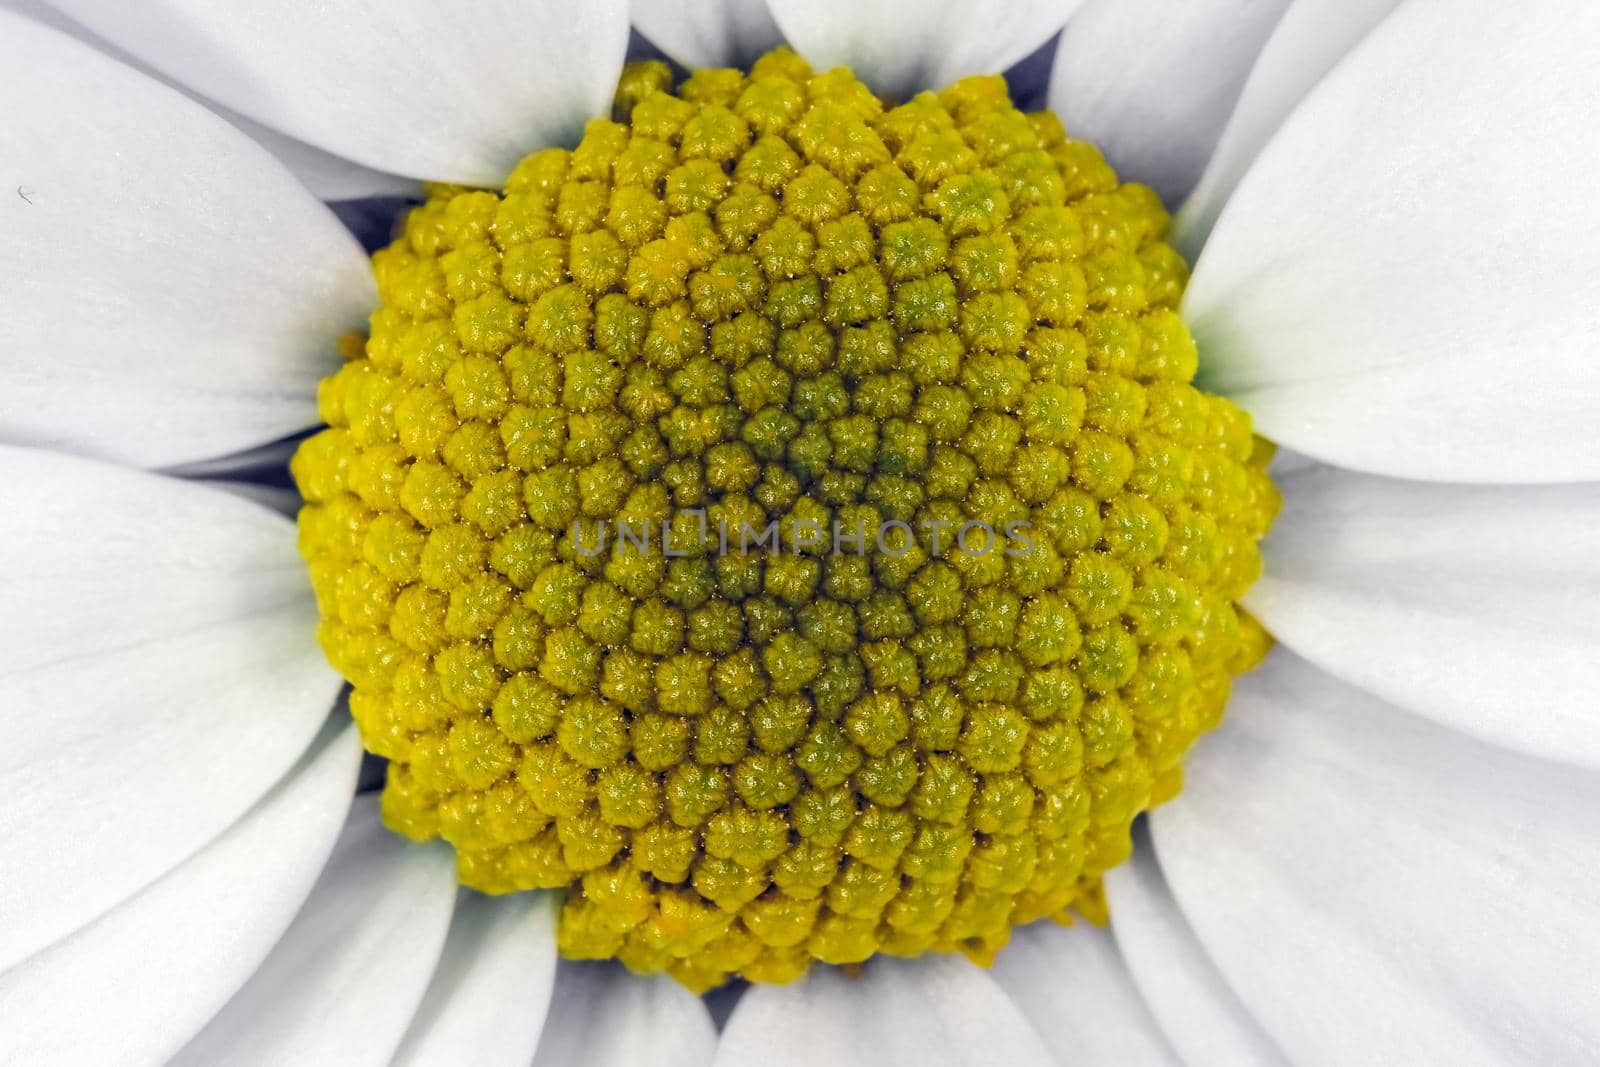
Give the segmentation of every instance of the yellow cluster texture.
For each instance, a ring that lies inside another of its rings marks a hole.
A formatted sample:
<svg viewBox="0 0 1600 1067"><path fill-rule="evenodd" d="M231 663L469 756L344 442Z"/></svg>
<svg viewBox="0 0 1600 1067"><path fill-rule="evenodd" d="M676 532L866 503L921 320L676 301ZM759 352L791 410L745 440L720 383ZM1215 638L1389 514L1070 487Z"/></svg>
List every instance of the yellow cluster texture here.
<svg viewBox="0 0 1600 1067"><path fill-rule="evenodd" d="M486 892L562 890L559 946L570 957L611 957L703 990L730 978L791 981L812 965L942 950L989 961L1018 923L1104 914L1100 875L1129 855L1131 820L1179 790L1184 751L1221 716L1232 675L1256 663L1268 640L1235 603L1261 569L1257 545L1278 505L1247 415L1192 386L1197 351L1177 311L1187 267L1162 239L1169 220L1151 190L1120 182L1093 145L1068 138L1053 115L1020 113L999 78L970 78L891 108L844 69L817 73L781 49L744 71L700 70L674 89L662 64L629 68L612 119L591 121L579 146L527 156L500 192L437 187L373 261L381 299L367 338L319 390L325 429L302 445L292 467L306 501L298 530L320 605L322 646L353 687L351 709L368 749L389 761L382 814L396 832L454 845L461 882ZM593 551L598 530L670 525L676 550ZM1026 529L1027 552L957 544L957 528ZM776 521L782 541L722 552L714 530ZM865 548L792 536L796 522L869 531ZM899 552L880 551L872 533L895 521L913 532ZM683 521L698 510L713 533L703 543Z"/></svg>

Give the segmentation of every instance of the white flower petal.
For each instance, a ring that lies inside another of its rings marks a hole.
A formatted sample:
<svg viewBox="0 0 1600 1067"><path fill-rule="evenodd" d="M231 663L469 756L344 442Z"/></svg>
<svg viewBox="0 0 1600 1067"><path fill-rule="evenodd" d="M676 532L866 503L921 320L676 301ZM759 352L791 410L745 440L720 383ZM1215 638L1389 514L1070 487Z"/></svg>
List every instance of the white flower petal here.
<svg viewBox="0 0 1600 1067"><path fill-rule="evenodd" d="M455 915L435 974L394 1062L398 1065L450 1067L454 1065L525 1067L532 1062L550 1002L556 967L555 894L527 892L492 898L464 890L458 894Z"/></svg>
<svg viewBox="0 0 1600 1067"><path fill-rule="evenodd" d="M423 192L419 181L363 166L284 134L224 107L196 96L270 152L318 199L332 201L378 197L421 197Z"/></svg>
<svg viewBox="0 0 1600 1067"><path fill-rule="evenodd" d="M592 0L578 4L485 0L462 9L419 0L356 0L334 5L315 0L249 0L221 5L205 0L154 0L134 6L91 0L50 1L103 37L215 101L302 141L376 169L417 178L485 185L499 183L521 156L544 145L575 140L587 119L608 113L628 41L627 4L622 0Z"/></svg>
<svg viewBox="0 0 1600 1067"><path fill-rule="evenodd" d="M1600 64L1600 6L1584 0L1510 6L1493 0L1415 0L1394 13L1324 79L1285 123L1241 182L1200 256L1186 301L1208 386L1233 395L1253 416L1261 433L1327 462L1393 476L1453 481L1546 483L1600 478L1594 430L1600 395L1600 199L1586 193L1600 185Z"/></svg>
<svg viewBox="0 0 1600 1067"><path fill-rule="evenodd" d="M1110 932L1082 922L1069 928L1044 920L1015 931L1011 943L997 955L993 976L1051 1049L1058 1050L1061 1064L1088 1067L1139 1067L1143 1065L1175 1065L1178 1061L1131 978Z"/></svg>
<svg viewBox="0 0 1600 1067"><path fill-rule="evenodd" d="M245 981L285 930L313 885L342 825L359 763L360 748L354 727L335 720L298 766L248 814L205 849L97 921L0 976L0 1063L160 1063L179 1049Z"/></svg>
<svg viewBox="0 0 1600 1067"><path fill-rule="evenodd" d="M781 43L783 39L765 0L634 0L631 12L632 21L639 31L673 59L686 67L746 66L764 52Z"/></svg>
<svg viewBox="0 0 1600 1067"><path fill-rule="evenodd" d="M5 234L0 250L0 364L7 386L0 404L0 441L41 445L156 467L203 458L271 441L316 421L315 384L338 361L333 348L340 334L362 323L373 299L370 271L358 243L268 154L213 113L62 34L0 10L0 156L9 168L0 208Z"/></svg>
<svg viewBox="0 0 1600 1067"><path fill-rule="evenodd" d="M815 965L802 980L784 986L756 985L747 990L734 1009L717 1050L717 1067L738 1067L757 1063L773 1067L826 1064L836 1067L922 1067L934 1063L975 1067L981 1064L1004 1064L1008 1067L1046 1067L1057 1062L1012 999L987 972L962 957L931 955L916 959L872 958L859 978L850 978L837 967Z"/></svg>
<svg viewBox="0 0 1600 1067"><path fill-rule="evenodd" d="M303 143L220 106L179 85L130 54L101 38L42 0L0 0L0 8L20 11L36 20L77 38L142 73L173 86L225 118L274 155L319 199L336 200L378 196L416 196L421 192L415 181L363 167Z"/></svg>
<svg viewBox="0 0 1600 1067"><path fill-rule="evenodd" d="M561 961L556 966L555 990L533 1067L645 1067L702 1067L711 1061L717 1037L710 1017L701 999L667 976L636 976L614 963Z"/></svg>
<svg viewBox="0 0 1600 1067"><path fill-rule="evenodd" d="M1600 484L1527 487L1464 486L1398 481L1323 467L1278 479L1286 503L1264 546L1266 572L1244 601L1278 639L1325 670L1397 704L1502 746L1557 760L1600 766L1600 653L1600 554L1596 554L1596 531L1600 529Z"/></svg>
<svg viewBox="0 0 1600 1067"><path fill-rule="evenodd" d="M259 969L213 1020L173 1059L173 1064L286 1065L384 1065L390 1062L421 1002L446 939L456 890L454 866L448 847L412 845L383 827L378 818L375 796L359 796L330 861L297 917Z"/></svg>
<svg viewBox="0 0 1600 1067"><path fill-rule="evenodd" d="M903 99L921 90L936 90L967 74L998 74L1036 50L1062 27L1081 0L792 0L769 0L772 13L788 42L817 69L846 64L874 90Z"/></svg>
<svg viewBox="0 0 1600 1067"><path fill-rule="evenodd" d="M1135 848L1132 858L1104 876L1113 932L1121 957L1147 1005L1184 1063L1271 1067L1288 1064L1283 1055L1229 987L1178 908L1160 870L1145 821L1139 821L1133 829Z"/></svg>
<svg viewBox="0 0 1600 1067"><path fill-rule="evenodd" d="M1122 179L1150 184L1170 207L1181 201L1201 174L1261 46L1287 6L1289 0L1093 0L1067 24L1057 49L1048 102L1071 134L1096 143Z"/></svg>
<svg viewBox="0 0 1600 1067"><path fill-rule="evenodd" d="M0 619L0 797L0 970L93 919L193 854L250 808L303 752L327 716L340 685L314 641L316 617L290 521L260 506L210 487L52 453L0 445L0 476L9 504L0 510L0 539L11 561Z"/></svg>
<svg viewBox="0 0 1600 1067"><path fill-rule="evenodd" d="M1590 773L1499 750L1418 717L1341 683L1280 649L1257 671L1238 680L1224 726L1197 746L1188 763L1184 793L1152 815L1158 856L1175 898L1231 986L1294 1063L1592 1063L1600 1047L1600 988L1592 962L1600 955L1600 840L1595 833L1600 781Z"/></svg>
<svg viewBox="0 0 1600 1067"><path fill-rule="evenodd" d="M1192 259L1199 253L1220 212L1250 164L1296 106L1329 70L1399 5L1400 0L1294 0L1276 24L1249 73L1232 112L1198 181L1177 215L1174 227L1176 246Z"/></svg>

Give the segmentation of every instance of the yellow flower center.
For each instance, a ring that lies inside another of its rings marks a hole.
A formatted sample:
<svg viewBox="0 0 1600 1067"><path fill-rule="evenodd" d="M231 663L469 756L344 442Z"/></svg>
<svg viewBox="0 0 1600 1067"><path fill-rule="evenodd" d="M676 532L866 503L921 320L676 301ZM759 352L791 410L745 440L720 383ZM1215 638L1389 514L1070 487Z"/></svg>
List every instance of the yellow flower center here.
<svg viewBox="0 0 1600 1067"><path fill-rule="evenodd" d="M1192 386L1197 351L1176 310L1186 275L1153 192L1118 180L1094 146L1067 138L1054 116L1016 111L1000 78L971 78L889 108L844 69L817 74L781 50L742 71L701 70L674 90L660 63L629 68L612 121L594 120L577 148L531 154L498 192L437 187L373 261L381 296L368 339L320 389L324 429L296 455L301 543L318 596L326 654L354 687L350 706L369 750L390 760L382 812L393 830L454 845L462 883L492 894L541 888L565 893L558 940L569 957L612 957L703 990L733 976L790 981L813 963L958 950L986 962L1019 923L1103 914L1100 874L1129 855L1131 819L1179 791L1183 753L1221 715L1232 675L1259 659L1267 638L1235 604L1261 567L1257 547L1278 503L1247 415Z"/></svg>

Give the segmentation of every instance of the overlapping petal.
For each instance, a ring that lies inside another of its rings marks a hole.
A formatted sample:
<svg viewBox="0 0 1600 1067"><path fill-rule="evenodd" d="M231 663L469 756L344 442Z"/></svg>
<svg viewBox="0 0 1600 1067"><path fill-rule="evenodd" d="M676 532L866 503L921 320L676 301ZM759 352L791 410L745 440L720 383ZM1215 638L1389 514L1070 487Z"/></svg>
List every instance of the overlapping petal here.
<svg viewBox="0 0 1600 1067"><path fill-rule="evenodd" d="M1070 20L1058 45L1048 101L1072 135L1096 142L1123 179L1149 184L1174 208L1199 179L1261 46L1288 5L1286 0L1094 0Z"/></svg>
<svg viewBox="0 0 1600 1067"><path fill-rule="evenodd" d="M1222 209L1248 167L1293 109L1321 79L1399 4L1400 0L1293 0L1276 24L1254 63L1202 173L1174 221L1177 246L1192 260L1197 255Z"/></svg>
<svg viewBox="0 0 1600 1067"><path fill-rule="evenodd" d="M1179 1062L1133 982L1110 932L1080 923L1070 929L1045 920L1016 931L1011 943L997 956L993 976L1064 1067L1174 1067Z"/></svg>
<svg viewBox="0 0 1600 1067"><path fill-rule="evenodd" d="M533 1067L560 1067L580 1063L588 1067L627 1067L647 1063L655 1067L701 1067L711 1061L717 1036L702 1000L665 975L636 976L615 963L563 961L557 965L555 991Z"/></svg>
<svg viewBox="0 0 1600 1067"><path fill-rule="evenodd" d="M266 127L178 85L180 90L221 115L274 155L320 200L337 200L379 196L416 195L417 182L361 166ZM168 84L176 84L127 52L106 41L43 0L0 0L0 8L13 10L84 41L137 71Z"/></svg>
<svg viewBox="0 0 1600 1067"><path fill-rule="evenodd" d="M528 1067L538 1046L550 1003L556 967L555 894L527 893L490 897L461 891L444 948L426 995L393 1062L410 1067L464 1063L479 1067Z"/></svg>
<svg viewBox="0 0 1600 1067"><path fill-rule="evenodd" d="M0 509L0 538L9 559L0 632L0 861L0 968L10 965L90 921L199 850L253 806L303 753L332 707L340 683L315 644L315 614L289 520L258 505L204 485L32 449L0 446L0 477L10 506Z"/></svg>
<svg viewBox="0 0 1600 1067"><path fill-rule="evenodd" d="M773 17L789 43L817 68L847 65L875 91L902 99L924 89L936 90L962 75L999 73L1049 40L1064 24L1082 0L850 0L769 0Z"/></svg>
<svg viewBox="0 0 1600 1067"><path fill-rule="evenodd" d="M628 16L626 0L559 4L496 0L460 7L415 0L361 0L333 5L311 0L251 0L221 5L204 0L155 0L137 5L109 4L94 0L50 0L99 35L212 99L294 138L378 170L431 180L497 185L520 157L541 146L575 140L587 119L607 112L627 46Z"/></svg>
<svg viewBox="0 0 1600 1067"><path fill-rule="evenodd" d="M363 323L373 298L370 273L360 247L327 211L268 153L206 108L58 32L0 10L0 154L15 185L0 200L5 237L0 250L0 369L7 386L0 403L0 438L156 467L201 459L277 440L316 421L314 383L338 361L333 348L340 334Z"/></svg>
<svg viewBox="0 0 1600 1067"><path fill-rule="evenodd" d="M1235 397L1267 436L1332 464L1393 476L1445 481L1549 483L1600 478L1594 414L1600 404L1600 199L1586 193L1600 184L1600 64L1600 6L1580 0L1513 6L1486 0L1412 0L1388 18L1304 99L1243 178L1200 255L1184 306L1202 352L1202 383Z"/></svg>
<svg viewBox="0 0 1600 1067"><path fill-rule="evenodd" d="M923 1067L929 1063L1006 1064L1010 1067L1049 1067L1057 1061L1013 999L990 975L959 956L927 956L913 961L877 956L857 979L834 967L816 966L802 980L783 986L756 985L746 992L729 1020L717 1052L716 1067L736 1067L756 1063L778 1067L825 1063L842 1067Z"/></svg>
<svg viewBox="0 0 1600 1067"><path fill-rule="evenodd" d="M183 1046L249 977L280 937L309 893L344 821L361 749L352 726L333 722L319 741L275 789L216 841L93 923L0 975L0 1062L22 1064L162 1062Z"/></svg>
<svg viewBox="0 0 1600 1067"><path fill-rule="evenodd" d="M456 893L453 863L447 849L412 845L381 826L374 797L358 798L323 874L285 934L246 984L172 1062L178 1065L306 1064L387 1065L397 1051L425 994L445 941Z"/></svg>
<svg viewBox="0 0 1600 1067"><path fill-rule="evenodd" d="M638 30L676 61L688 67L746 66L764 52L782 42L782 35L773 19L766 0L633 0L631 17Z"/></svg>
<svg viewBox="0 0 1600 1067"><path fill-rule="evenodd" d="M1278 1067L1287 1063L1281 1051L1239 1000L1208 955L1175 902L1160 869L1145 821L1134 827L1135 852L1128 862L1106 873L1105 881L1117 949L1143 1000L1184 1064L1227 1064L1236 1067Z"/></svg>
<svg viewBox="0 0 1600 1067"><path fill-rule="evenodd" d="M1600 767L1600 558L1595 549L1600 522L1600 484L1500 487L1407 482L1321 467L1277 478L1286 503L1264 546L1265 572L1245 601L1280 640L1322 668L1389 701L1497 744L1548 758Z"/></svg>
<svg viewBox="0 0 1600 1067"><path fill-rule="evenodd" d="M1339 682L1280 648L1259 670L1237 681L1225 723L1190 755L1183 794L1151 815L1156 851L1174 897L1229 984L1293 1062L1586 1063L1600 1048L1600 991L1591 962L1600 951L1600 843L1594 832L1600 785L1592 773L1504 751L1416 716Z"/></svg>

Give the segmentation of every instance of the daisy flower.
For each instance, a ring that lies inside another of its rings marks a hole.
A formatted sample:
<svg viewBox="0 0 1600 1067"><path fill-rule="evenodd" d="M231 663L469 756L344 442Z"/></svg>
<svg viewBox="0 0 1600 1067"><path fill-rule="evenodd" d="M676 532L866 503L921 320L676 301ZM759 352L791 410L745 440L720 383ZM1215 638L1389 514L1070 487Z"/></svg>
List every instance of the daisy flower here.
<svg viewBox="0 0 1600 1067"><path fill-rule="evenodd" d="M425 4L55 0L0 5L0 541L7 553L0 704L0 1061L26 1063L980 1063L1587 1062L1600 1053L1597 725L1600 232L1600 10L1581 0L1509 7L1484 0L886 0ZM340 220L407 200L371 259Z"/></svg>

